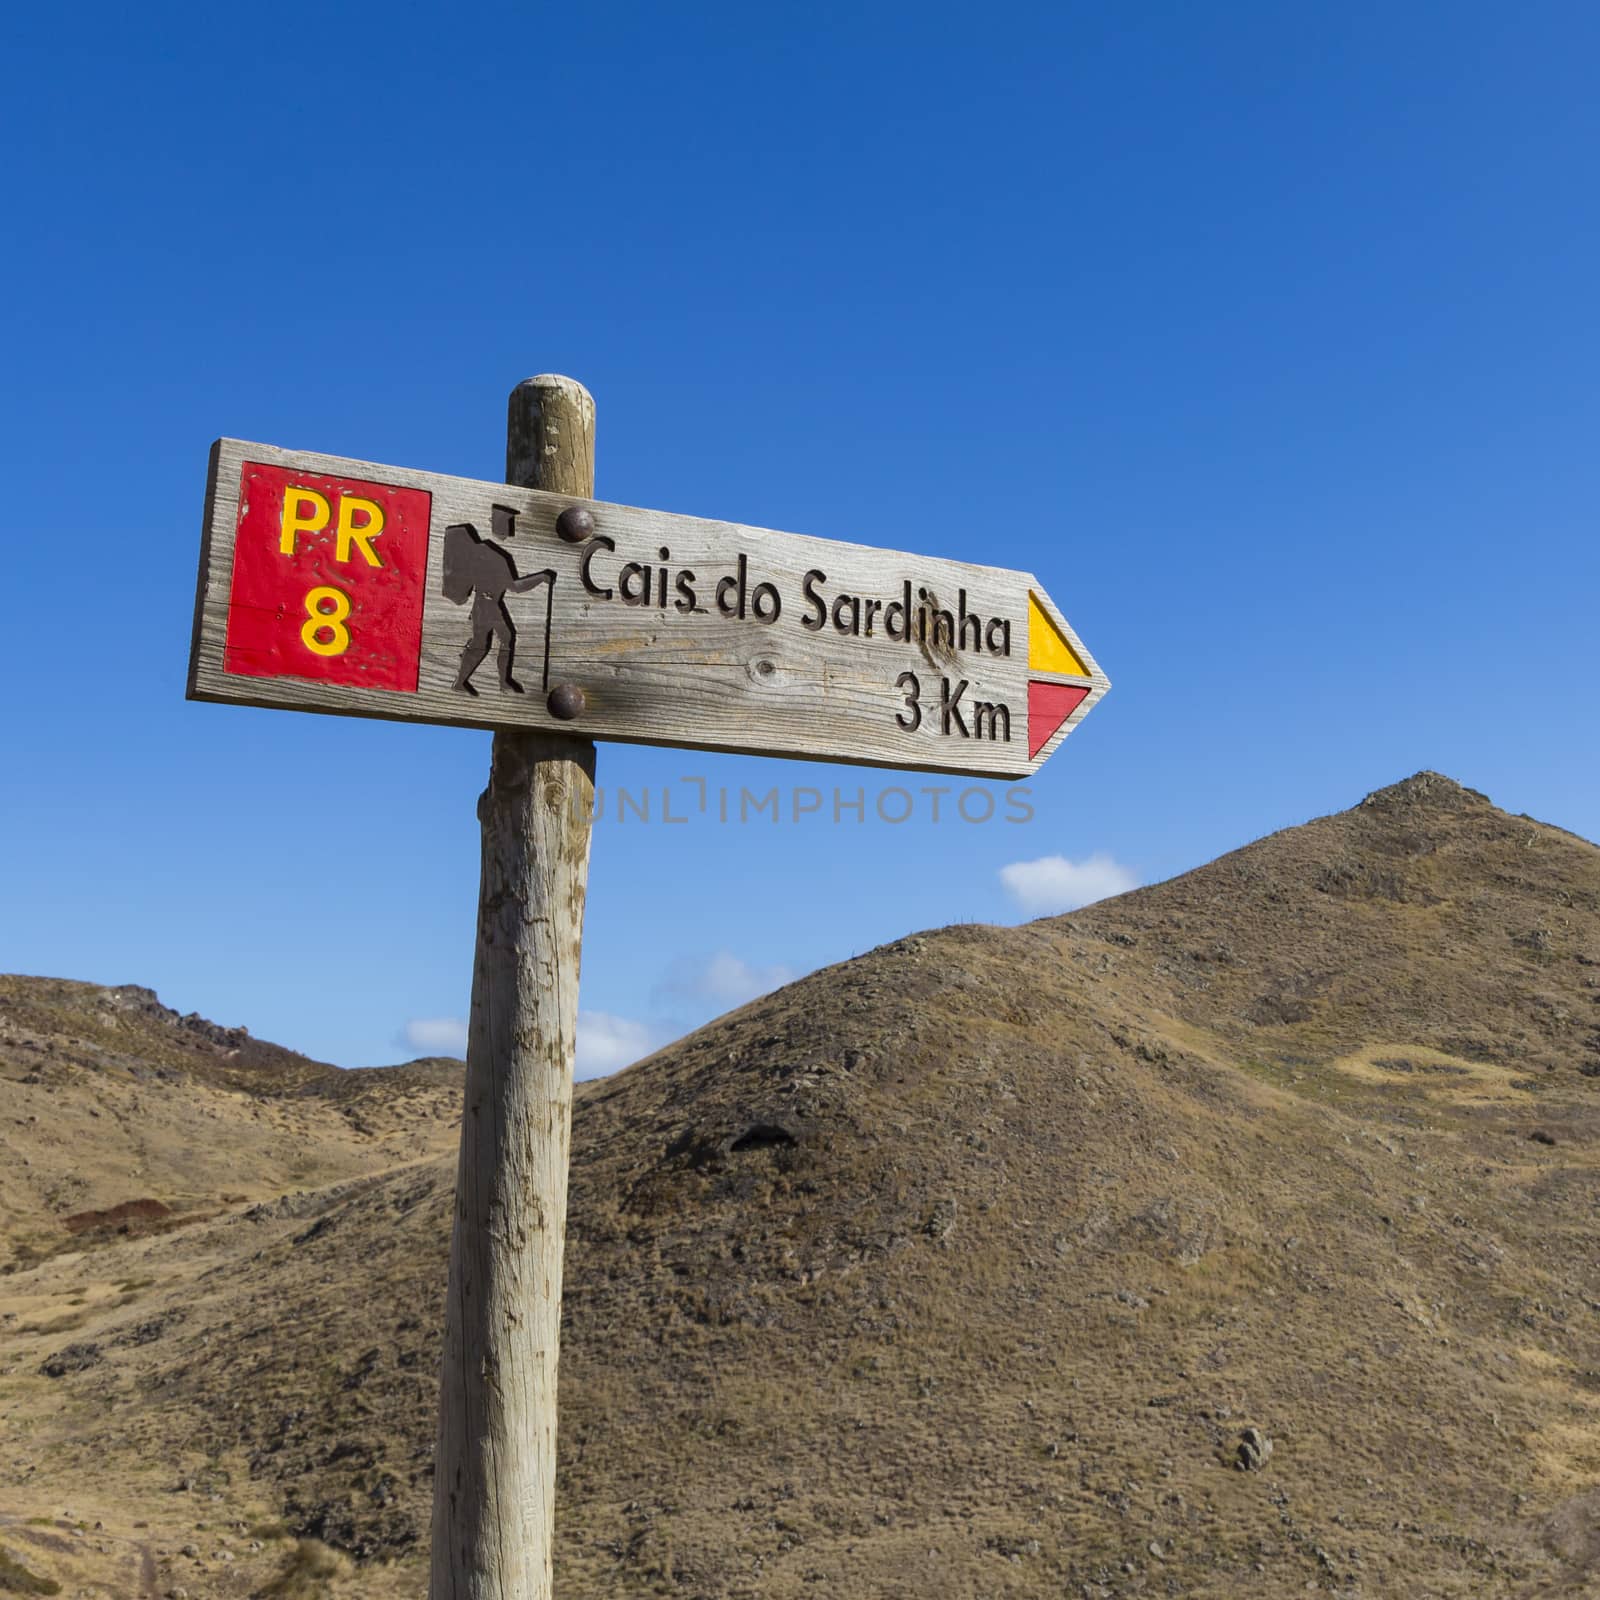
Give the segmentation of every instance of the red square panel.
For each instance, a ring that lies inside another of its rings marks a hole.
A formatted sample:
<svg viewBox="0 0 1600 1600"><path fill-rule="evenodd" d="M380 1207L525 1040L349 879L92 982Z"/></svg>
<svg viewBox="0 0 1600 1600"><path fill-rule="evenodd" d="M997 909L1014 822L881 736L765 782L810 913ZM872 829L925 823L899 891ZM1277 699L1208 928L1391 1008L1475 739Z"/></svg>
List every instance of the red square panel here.
<svg viewBox="0 0 1600 1600"><path fill-rule="evenodd" d="M347 685L415 693L418 683L431 497L427 492L246 462L242 468L237 531L224 660L227 673L259 677L291 676Z"/></svg>

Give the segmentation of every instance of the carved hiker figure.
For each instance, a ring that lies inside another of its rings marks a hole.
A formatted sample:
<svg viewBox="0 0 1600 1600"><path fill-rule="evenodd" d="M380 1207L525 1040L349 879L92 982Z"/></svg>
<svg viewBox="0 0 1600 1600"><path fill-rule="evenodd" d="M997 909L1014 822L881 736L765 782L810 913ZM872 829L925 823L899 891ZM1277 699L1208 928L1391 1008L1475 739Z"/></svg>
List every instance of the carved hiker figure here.
<svg viewBox="0 0 1600 1600"><path fill-rule="evenodd" d="M497 666L502 689L520 693L522 687L513 674L517 630L503 599L507 593L524 593L544 584L547 597L542 686L548 686L549 639L555 570L547 569L519 578L511 555L497 543L481 539L472 523L447 526L444 537L442 590L447 599L459 605L471 601L469 640L463 649L454 688L474 696L478 695L469 679L494 646L498 645ZM516 512L508 507L493 507L493 530L499 540L513 537Z"/></svg>

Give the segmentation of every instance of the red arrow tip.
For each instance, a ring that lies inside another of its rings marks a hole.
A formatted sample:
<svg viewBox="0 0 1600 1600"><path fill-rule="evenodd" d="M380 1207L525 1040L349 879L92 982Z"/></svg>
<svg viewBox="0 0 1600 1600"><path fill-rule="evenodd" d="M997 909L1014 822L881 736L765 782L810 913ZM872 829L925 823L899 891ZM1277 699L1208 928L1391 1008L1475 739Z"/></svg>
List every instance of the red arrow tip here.
<svg viewBox="0 0 1600 1600"><path fill-rule="evenodd" d="M1030 680L1028 686L1028 740L1030 761L1039 752L1090 692L1087 687Z"/></svg>

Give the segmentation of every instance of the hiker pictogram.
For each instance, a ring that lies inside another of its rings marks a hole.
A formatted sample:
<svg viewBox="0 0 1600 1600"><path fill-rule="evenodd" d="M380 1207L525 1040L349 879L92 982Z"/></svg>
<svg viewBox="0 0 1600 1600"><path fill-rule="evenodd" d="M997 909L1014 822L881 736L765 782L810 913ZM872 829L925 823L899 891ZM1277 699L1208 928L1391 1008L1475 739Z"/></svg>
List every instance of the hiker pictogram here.
<svg viewBox="0 0 1600 1600"><path fill-rule="evenodd" d="M543 584L547 593L541 688L548 688L550 638L555 570L547 568L519 578L512 555L498 543L481 538L471 522L448 525L444 535L442 588L446 598L458 605L471 601L471 633L461 655L454 688L475 697L478 692L469 680L494 647L498 647L496 661L501 689L519 694L523 688L514 675L517 629L504 600L508 593L525 593ZM515 510L497 505L492 510L495 539L508 540L514 536Z"/></svg>

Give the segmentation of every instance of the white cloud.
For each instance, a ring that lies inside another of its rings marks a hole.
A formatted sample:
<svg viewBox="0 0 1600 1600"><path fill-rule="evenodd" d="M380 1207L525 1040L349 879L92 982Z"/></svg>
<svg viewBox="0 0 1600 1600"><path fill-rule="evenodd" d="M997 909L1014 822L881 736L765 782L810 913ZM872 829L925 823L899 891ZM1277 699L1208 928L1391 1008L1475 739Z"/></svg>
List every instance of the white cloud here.
<svg viewBox="0 0 1600 1600"><path fill-rule="evenodd" d="M649 1053L656 1046L652 1032L647 1024L603 1012L579 1009L577 1020L575 1078L584 1079L606 1075L628 1065Z"/></svg>
<svg viewBox="0 0 1600 1600"><path fill-rule="evenodd" d="M423 1055L443 1055L464 1058L466 1053L467 1035L467 1022L457 1018L412 1019L405 1024L402 1035L406 1046Z"/></svg>
<svg viewBox="0 0 1600 1600"><path fill-rule="evenodd" d="M575 1078L582 1079L602 1076L632 1063L656 1047L657 1040L649 1025L603 1012L579 1009L575 1058ZM465 1058L467 1041L467 1022L459 1017L409 1020L401 1033L407 1047L423 1055L444 1055Z"/></svg>
<svg viewBox="0 0 1600 1600"><path fill-rule="evenodd" d="M720 951L705 959L681 958L672 964L658 988L659 992L695 1001L708 1002L730 1010L792 981L799 974L784 964L753 965L732 952Z"/></svg>
<svg viewBox="0 0 1600 1600"><path fill-rule="evenodd" d="M1008 864L998 871L1002 884L1016 903L1026 912L1036 915L1049 915L1069 911L1138 887L1138 879L1132 872L1104 853L1097 853L1078 863L1057 855Z"/></svg>

